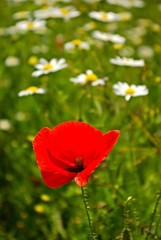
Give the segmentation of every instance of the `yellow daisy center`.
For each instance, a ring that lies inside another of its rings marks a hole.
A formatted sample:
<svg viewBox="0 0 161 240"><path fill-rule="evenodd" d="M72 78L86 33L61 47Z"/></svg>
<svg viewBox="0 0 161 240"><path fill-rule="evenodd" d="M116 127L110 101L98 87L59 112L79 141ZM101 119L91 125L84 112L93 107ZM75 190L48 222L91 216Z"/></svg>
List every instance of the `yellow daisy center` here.
<svg viewBox="0 0 161 240"><path fill-rule="evenodd" d="M34 22L29 22L27 25L28 28L31 29L34 27Z"/></svg>
<svg viewBox="0 0 161 240"><path fill-rule="evenodd" d="M102 19L108 19L108 14L103 12L102 11L100 15Z"/></svg>
<svg viewBox="0 0 161 240"><path fill-rule="evenodd" d="M79 46L80 45L82 41L78 39L74 39L72 42L75 46Z"/></svg>
<svg viewBox="0 0 161 240"><path fill-rule="evenodd" d="M98 78L94 73L90 73L86 75L86 82L93 82L99 79Z"/></svg>
<svg viewBox="0 0 161 240"><path fill-rule="evenodd" d="M67 9L63 8L62 7L61 12L63 15L69 14L68 13L69 11Z"/></svg>
<svg viewBox="0 0 161 240"><path fill-rule="evenodd" d="M48 63L43 66L43 70L49 70L54 68L52 64Z"/></svg>
<svg viewBox="0 0 161 240"><path fill-rule="evenodd" d="M38 89L37 87L33 86L30 87L25 90L32 92L32 93L36 93Z"/></svg>
<svg viewBox="0 0 161 240"><path fill-rule="evenodd" d="M128 94L133 94L137 91L136 90L130 87L126 89L125 93Z"/></svg>

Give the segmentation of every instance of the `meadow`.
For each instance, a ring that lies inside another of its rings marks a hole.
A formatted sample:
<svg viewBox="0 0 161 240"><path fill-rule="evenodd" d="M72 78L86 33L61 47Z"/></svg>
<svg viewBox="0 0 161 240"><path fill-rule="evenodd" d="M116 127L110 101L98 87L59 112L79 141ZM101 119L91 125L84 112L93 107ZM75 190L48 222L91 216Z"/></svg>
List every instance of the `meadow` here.
<svg viewBox="0 0 161 240"><path fill-rule="evenodd" d="M0 0L0 7L1 16L0 27L0 156L0 240L84 240L88 239L109 240L140 240L161 239L161 111L161 17L161 4L159 0L108 1L70 0L63 1L53 0ZM89 207L89 213L93 223L93 230L95 234L91 235L81 193L81 188L73 181L56 188L49 188L44 182L36 162L32 144L36 134L44 127L52 128L67 121L74 121L85 122L105 133L111 130L120 130L120 136L118 141L108 156L92 174L84 189Z"/></svg>

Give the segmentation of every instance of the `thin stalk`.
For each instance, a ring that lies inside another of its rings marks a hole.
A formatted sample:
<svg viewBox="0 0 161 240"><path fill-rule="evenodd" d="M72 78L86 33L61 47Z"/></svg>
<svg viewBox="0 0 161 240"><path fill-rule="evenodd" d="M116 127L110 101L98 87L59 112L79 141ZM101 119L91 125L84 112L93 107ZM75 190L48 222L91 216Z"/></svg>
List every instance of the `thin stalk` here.
<svg viewBox="0 0 161 240"><path fill-rule="evenodd" d="M157 198L156 202L152 215L150 224L149 228L149 232L151 232L152 227L155 217L159 203L161 199L161 190L160 190L157 196ZM148 233L145 240L148 240L149 236Z"/></svg>
<svg viewBox="0 0 161 240"><path fill-rule="evenodd" d="M88 198L87 193L84 188L85 187L81 187L81 189L82 197L85 209L88 222L90 231L90 236L92 240L97 240L96 234L94 232L93 224L90 214L89 210L90 208L88 202Z"/></svg>

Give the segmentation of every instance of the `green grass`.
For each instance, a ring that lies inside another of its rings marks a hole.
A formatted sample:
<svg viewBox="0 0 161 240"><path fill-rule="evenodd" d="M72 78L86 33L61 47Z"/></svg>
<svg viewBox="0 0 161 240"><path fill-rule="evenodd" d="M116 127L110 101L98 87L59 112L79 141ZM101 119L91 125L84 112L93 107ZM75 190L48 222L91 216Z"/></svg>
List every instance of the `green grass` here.
<svg viewBox="0 0 161 240"><path fill-rule="evenodd" d="M90 211L96 232L99 240L140 240L161 239L161 169L160 165L161 143L161 106L160 102L161 88L161 70L160 66L161 58L161 33L159 1L145 0L146 6L142 9L137 8L127 9L120 6L109 5L104 0L99 3L88 4L82 1L74 1L70 4L57 3L57 6L74 5L83 13L79 17L66 22L61 19L47 19L48 32L40 35L33 32L7 36L1 36L0 50L0 121L7 118L11 127L7 130L0 129L0 207L0 240L81 240L88 239L89 235L88 224L81 196L81 190L73 181L68 184L56 189L51 189L46 187L40 175L32 148L32 143L33 138L41 128L47 126L51 128L62 122L70 120L82 120L105 132L111 129L117 129L121 131L121 136L114 149L107 158L91 176L87 188ZM93 10L118 11L130 11L133 17L129 22L117 22L113 24L116 30L114 32L126 37L126 32L138 26L145 30L145 34L140 37L140 42L136 44L127 37L124 48L129 47L133 49L133 58L140 59L137 49L141 46L149 46L153 51L153 56L145 59L145 68L136 68L111 65L109 59L121 54L121 50L116 50L112 43L103 43L100 48L91 37L91 31L82 30L83 25L89 22L94 22L97 30L105 31L112 25L93 20L88 17L88 12ZM28 63L29 58L34 55L39 58L43 57L49 60L53 58L65 58L69 67L60 71L35 78L30 75L36 69ZM0 4L1 14L0 28L5 28L12 26L19 20L13 20L12 15L16 12L24 10L34 11L40 7L31 1L15 4L2 0ZM133 98L126 102L123 97L117 96L113 93L112 86L119 81L137 84L145 84L149 90L149 94L143 97ZM95 87L74 85L69 79L87 70L91 69L100 77L109 76L106 87L99 86ZM72 53L66 52L58 43L56 39L60 33L64 43L77 38L92 41L90 50L85 51L77 50ZM47 93L43 95L35 95L23 97L18 97L18 92L32 85L47 88ZM7 67L4 63L5 59L12 54L20 58L20 65L15 67ZM32 46L44 46L48 46L48 52L33 53ZM148 24L138 23L138 19L147 19Z"/></svg>

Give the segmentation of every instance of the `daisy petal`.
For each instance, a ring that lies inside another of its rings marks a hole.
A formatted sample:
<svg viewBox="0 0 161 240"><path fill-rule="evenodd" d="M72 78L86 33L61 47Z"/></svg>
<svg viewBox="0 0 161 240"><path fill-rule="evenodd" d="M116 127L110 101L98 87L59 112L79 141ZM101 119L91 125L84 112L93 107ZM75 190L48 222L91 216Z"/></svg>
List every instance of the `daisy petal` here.
<svg viewBox="0 0 161 240"><path fill-rule="evenodd" d="M32 74L32 76L37 77L41 75L42 73L42 71L40 70L36 70L38 71L34 71Z"/></svg>

